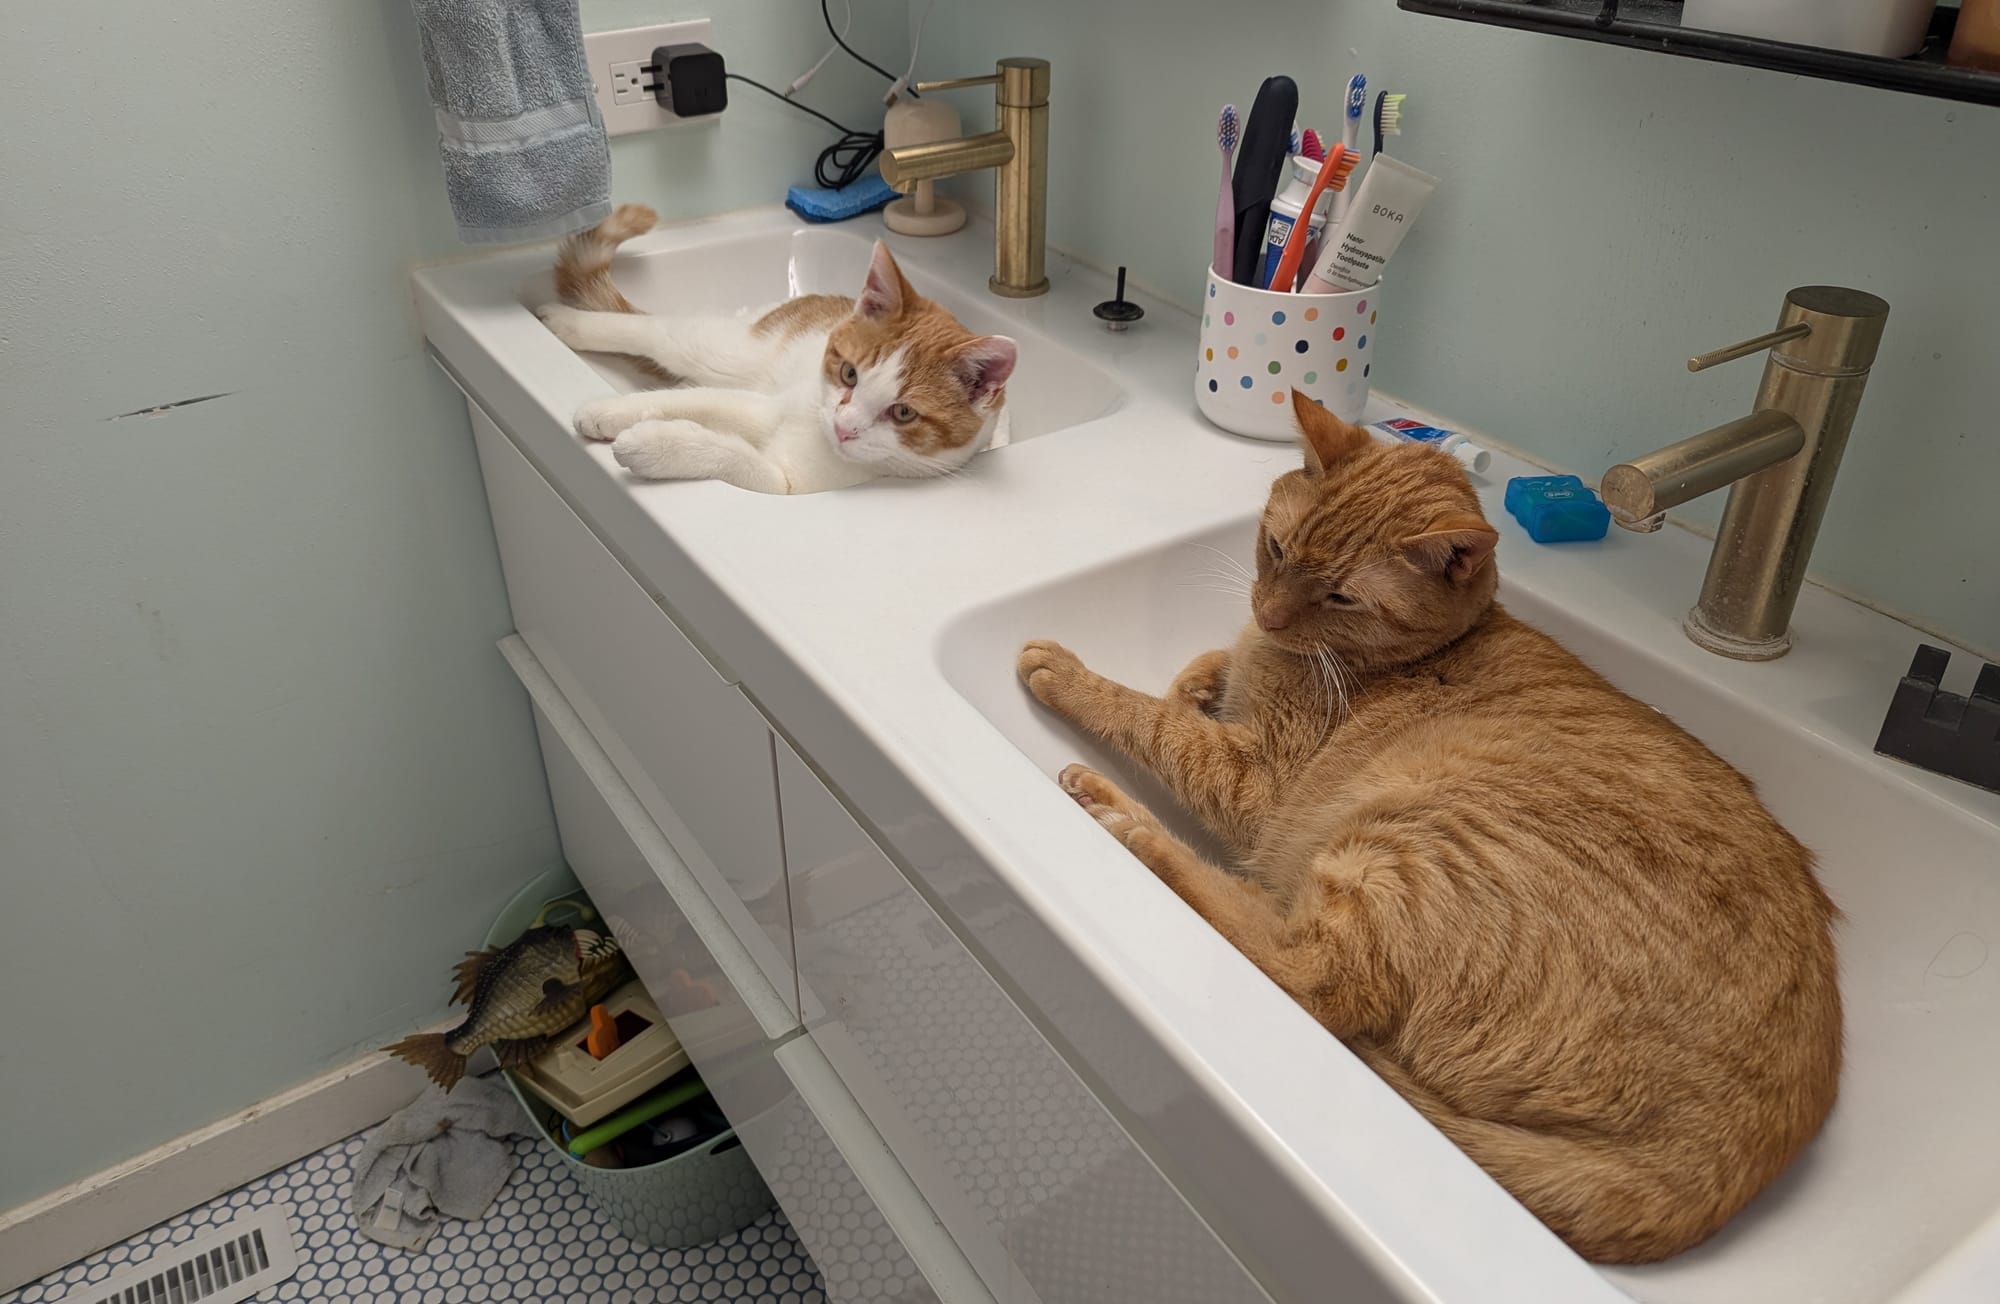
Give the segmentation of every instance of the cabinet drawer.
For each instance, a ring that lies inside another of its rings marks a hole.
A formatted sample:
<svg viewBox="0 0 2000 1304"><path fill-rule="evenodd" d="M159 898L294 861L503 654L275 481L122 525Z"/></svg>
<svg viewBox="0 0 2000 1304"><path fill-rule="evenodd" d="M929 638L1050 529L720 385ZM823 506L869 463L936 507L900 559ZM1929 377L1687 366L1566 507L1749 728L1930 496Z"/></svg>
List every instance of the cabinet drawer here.
<svg viewBox="0 0 2000 1304"><path fill-rule="evenodd" d="M993 1304L968 1263L839 1080L794 1025L774 1040L764 1029L786 1009L715 910L524 641L512 636L501 647L531 696L565 856L618 938L820 1269L829 1298L839 1304L960 1304Z"/></svg>
<svg viewBox="0 0 2000 1304"><path fill-rule="evenodd" d="M769 731L754 706L722 676L477 405L469 405L516 628L689 868L704 885L769 979L796 1012L796 984Z"/></svg>
<svg viewBox="0 0 2000 1304"><path fill-rule="evenodd" d="M721 1100L719 1080L769 1060L777 1041L799 1030L789 1002L766 978L575 711L524 641L513 635L500 647L529 693L565 859L600 910L675 1033Z"/></svg>
<svg viewBox="0 0 2000 1304"><path fill-rule="evenodd" d="M788 1040L775 1054L788 1089L771 1107L737 1124L740 1136L821 1272L830 1301L841 1304L995 1304L995 1299L820 1051L808 1038Z"/></svg>
<svg viewBox="0 0 2000 1304"><path fill-rule="evenodd" d="M806 1027L987 1281L1010 1280L1009 1299L1108 1304L1265 1304L1267 1296L805 763L779 740L778 769ZM978 1221L969 1231L954 1221L955 1210Z"/></svg>

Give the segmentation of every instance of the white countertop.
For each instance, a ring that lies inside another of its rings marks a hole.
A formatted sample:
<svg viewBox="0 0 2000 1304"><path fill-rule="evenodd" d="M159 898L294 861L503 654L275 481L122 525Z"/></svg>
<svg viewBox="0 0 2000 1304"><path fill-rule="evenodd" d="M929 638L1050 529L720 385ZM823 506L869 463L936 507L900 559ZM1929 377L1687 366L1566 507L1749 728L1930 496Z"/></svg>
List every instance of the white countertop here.
<svg viewBox="0 0 2000 1304"><path fill-rule="evenodd" d="M546 332L515 296L549 261L541 245L425 269L416 276L419 311L437 354L545 475L799 746L823 765L857 813L893 843L907 873L1178 1185L1280 1191L1250 1212L1196 1203L1277 1295L1299 1286L1285 1244L1335 1228L1413 1299L1543 1302L1616 1297L1606 1279L1573 1258L1523 1209L1497 1200L1484 1176L1100 830L945 680L936 655L941 630L969 607L1251 516L1296 450L1223 434L1195 414L1190 382L1196 323L1185 312L1138 295L1148 316L1127 335L1109 335L1089 314L1109 283L1051 251L1052 293L1031 301L987 300L993 311L1111 370L1131 395L1112 415L980 457L965 476L788 498L755 495L723 484L638 482L568 428L572 410L606 391L603 378ZM1867 754L1890 693L1921 635L1816 587L1800 601L1793 654L1766 666L1729 662L1693 647L1678 626L1699 585L1709 543L1678 528L1567 548L1534 545L1500 507L1507 478L1540 471L1497 450L1481 499L1503 536L1498 557L1510 589L1536 594L1666 664L1706 677L1747 714L1802 723L1828 746ZM977 226L938 242L887 236L921 290L927 275L982 286L991 264L990 230ZM2000 827L2000 798L1887 762L1872 761L1946 812ZM719 232L795 226L782 210L758 210L662 230L636 243L698 241ZM956 911L971 884L1001 889L1009 910ZM1530 1261L1534 1272L1516 1278L1493 1265ZM1378 396L1367 419L1401 410ZM872 217L844 229L880 234ZM1395 330L1391 297L1380 329Z"/></svg>

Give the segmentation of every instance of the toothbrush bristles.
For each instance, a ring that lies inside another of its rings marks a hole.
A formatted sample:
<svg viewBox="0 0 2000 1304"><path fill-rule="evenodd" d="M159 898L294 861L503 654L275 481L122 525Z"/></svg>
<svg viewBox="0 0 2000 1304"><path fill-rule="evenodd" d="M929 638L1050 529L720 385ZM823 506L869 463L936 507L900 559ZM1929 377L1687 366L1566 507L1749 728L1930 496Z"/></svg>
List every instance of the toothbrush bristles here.
<svg viewBox="0 0 2000 1304"><path fill-rule="evenodd" d="M1240 132L1240 122L1237 108L1232 104L1224 104L1219 115L1217 138L1220 149L1233 152L1238 145Z"/></svg>
<svg viewBox="0 0 2000 1304"><path fill-rule="evenodd" d="M1290 134L1288 141L1288 154L1297 155L1301 152L1302 140L1299 132L1295 127Z"/></svg>
<svg viewBox="0 0 2000 1304"><path fill-rule="evenodd" d="M1360 157L1359 152L1347 150L1344 146L1335 146L1335 158L1332 163L1333 173L1328 183L1330 188L1337 191L1343 189L1359 163Z"/></svg>
<svg viewBox="0 0 2000 1304"><path fill-rule="evenodd" d="M1378 109L1379 129L1384 135L1401 135L1400 120L1404 103L1407 98L1406 93L1389 93L1384 95Z"/></svg>
<svg viewBox="0 0 2000 1304"><path fill-rule="evenodd" d="M1316 130L1308 128L1303 132L1300 150L1304 157L1315 162L1323 162L1326 156L1326 150L1323 142Z"/></svg>

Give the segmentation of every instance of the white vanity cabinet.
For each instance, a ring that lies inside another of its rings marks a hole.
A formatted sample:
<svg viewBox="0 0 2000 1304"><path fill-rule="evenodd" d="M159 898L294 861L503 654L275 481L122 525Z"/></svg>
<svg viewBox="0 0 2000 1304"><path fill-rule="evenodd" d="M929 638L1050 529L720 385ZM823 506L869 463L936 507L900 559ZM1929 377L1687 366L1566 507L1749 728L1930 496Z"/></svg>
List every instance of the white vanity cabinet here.
<svg viewBox="0 0 2000 1304"><path fill-rule="evenodd" d="M985 1304L1257 1304L1267 1297L818 775L672 619L476 403L472 418L517 628L501 648L532 698L565 856L624 946L823 1273L832 1300Z"/></svg>

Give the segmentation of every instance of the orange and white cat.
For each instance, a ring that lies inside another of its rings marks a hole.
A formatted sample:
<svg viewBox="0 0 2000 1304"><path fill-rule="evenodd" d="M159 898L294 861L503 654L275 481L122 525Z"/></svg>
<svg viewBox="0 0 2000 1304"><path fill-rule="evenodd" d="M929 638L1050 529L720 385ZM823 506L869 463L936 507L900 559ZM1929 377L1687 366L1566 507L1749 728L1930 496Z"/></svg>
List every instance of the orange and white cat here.
<svg viewBox="0 0 2000 1304"><path fill-rule="evenodd" d="M1028 643L1018 669L1035 698L1152 771L1230 852L1229 868L1209 863L1101 774L1073 765L1060 778L1066 790L1191 907L1581 1254L1600 1261L1657 1261L1706 1239L1789 1164L1833 1107L1841 1063L1841 1012L1831 931L1838 914L1815 878L1810 854L1767 812L1747 779L1664 716L1627 695L1496 603L1495 533L1456 462L1420 444L1383 445L1295 393L1306 464L1275 481L1258 532L1252 621L1232 648L1198 657L1162 699L1099 677L1059 644Z"/></svg>
<svg viewBox="0 0 2000 1304"><path fill-rule="evenodd" d="M588 439L611 441L615 460L639 476L656 479L719 479L745 489L776 494L818 493L884 476L922 478L956 472L993 440L1018 352L1013 340L967 332L947 310L915 293L885 245L877 241L860 296L805 295L753 316L677 318L642 314L611 282L609 268L617 245L652 228L657 215L643 206L623 205L597 227L566 239L557 256L556 279L561 303L537 310L545 325L574 350L631 355L676 387L589 402L576 415L577 430Z"/></svg>

